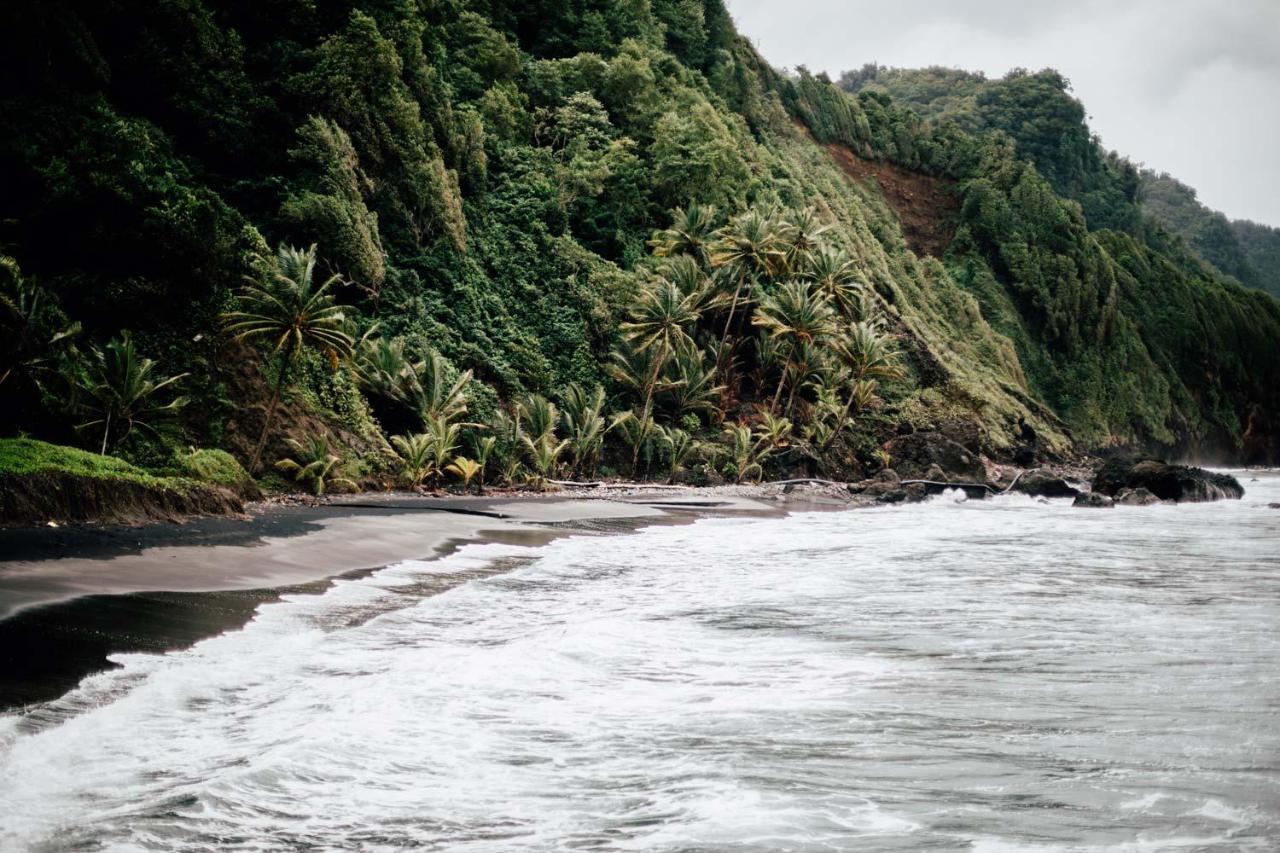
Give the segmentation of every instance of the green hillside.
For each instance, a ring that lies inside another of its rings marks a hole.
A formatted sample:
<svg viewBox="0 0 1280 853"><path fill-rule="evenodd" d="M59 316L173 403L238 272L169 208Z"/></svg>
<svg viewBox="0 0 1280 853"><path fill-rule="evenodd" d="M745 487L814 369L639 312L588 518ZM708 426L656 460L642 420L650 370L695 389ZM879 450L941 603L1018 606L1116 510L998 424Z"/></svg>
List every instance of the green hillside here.
<svg viewBox="0 0 1280 853"><path fill-rule="evenodd" d="M1129 444L1228 458L1278 458L1280 302L1219 278L1137 212L1138 174L1124 161L1098 153L1077 110L1052 94L1057 84L1037 74L952 122L928 122L870 86L853 96L822 77L779 75L737 33L719 0L495 2L117 1L98 5L21 1L0 12L15 47L3 55L0 226L5 315L3 399L8 431L112 452L157 469L192 447L225 447L255 470L308 482L471 479L445 465L463 455L491 481L609 473L715 480L797 468L850 477L885 464L880 445L902 429L938 428L998 457L1011 454L1032 428L1042 454Z"/></svg>

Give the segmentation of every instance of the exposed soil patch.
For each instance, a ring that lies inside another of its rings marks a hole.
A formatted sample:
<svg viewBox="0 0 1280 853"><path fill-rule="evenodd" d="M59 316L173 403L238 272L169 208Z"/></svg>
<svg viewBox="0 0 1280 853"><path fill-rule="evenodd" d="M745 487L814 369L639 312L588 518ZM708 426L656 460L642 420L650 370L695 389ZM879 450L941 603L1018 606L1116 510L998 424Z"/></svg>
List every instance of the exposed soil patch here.
<svg viewBox="0 0 1280 853"><path fill-rule="evenodd" d="M833 159L847 175L858 181L874 179L887 203L899 219L906 243L918 255L941 256L954 236L959 209L959 200L954 182L913 172L891 163L861 158L844 146L832 143L825 146Z"/></svg>
<svg viewBox="0 0 1280 853"><path fill-rule="evenodd" d="M234 515L243 513L244 507L240 498L223 487L191 482L182 483L182 487L137 483L122 479L102 479L65 472L51 472L0 476L0 525L30 525L52 520L60 522L109 522L131 524L149 521L178 521L196 515Z"/></svg>

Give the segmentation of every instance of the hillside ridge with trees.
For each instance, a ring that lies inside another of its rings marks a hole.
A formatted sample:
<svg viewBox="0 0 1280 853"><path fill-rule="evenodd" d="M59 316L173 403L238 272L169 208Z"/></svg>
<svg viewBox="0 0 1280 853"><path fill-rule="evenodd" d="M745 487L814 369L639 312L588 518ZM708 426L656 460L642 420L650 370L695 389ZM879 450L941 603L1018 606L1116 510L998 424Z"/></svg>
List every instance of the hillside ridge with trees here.
<svg viewBox="0 0 1280 853"><path fill-rule="evenodd" d="M553 480L617 476L701 484L794 474L856 480L892 464L895 437L930 434L992 459L1057 459L1121 446L1232 462L1280 460L1280 302L1219 275L1140 213L1138 172L1120 158L1101 154L1072 107L1026 140L970 119L937 121L868 86L853 94L820 75L776 71L735 30L721 0L577 0L557 4L467 0L109 2L95 5L24 0L0 12L12 43L3 56L0 227L4 365L0 380L12 458L32 454L30 439L112 455L179 492L213 474L247 489L550 486ZM998 101L1009 115L1061 106L1054 79L1033 75Z"/></svg>

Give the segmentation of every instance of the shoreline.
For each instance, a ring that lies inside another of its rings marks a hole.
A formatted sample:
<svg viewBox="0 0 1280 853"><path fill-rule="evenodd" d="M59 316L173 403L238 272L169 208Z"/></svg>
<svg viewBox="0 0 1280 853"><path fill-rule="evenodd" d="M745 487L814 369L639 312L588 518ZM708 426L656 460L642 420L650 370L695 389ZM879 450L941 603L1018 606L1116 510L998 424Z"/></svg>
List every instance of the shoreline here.
<svg viewBox="0 0 1280 853"><path fill-rule="evenodd" d="M767 517L799 510L842 509L855 505L808 492L784 494L783 490L737 489L735 494L678 493L636 489L637 493L612 497L549 495L445 499L399 494L362 495L320 506L257 505L247 519L202 518L180 525L164 523L0 530L0 547L7 558L0 562L0 713L21 711L62 696L88 675L115 667L109 656L133 652L162 654L247 625L261 605L291 594L320 594L338 579L359 577L400 561L440 559L462 545L494 542L537 546L564 535L625 533L653 524L679 524L710 516L737 515ZM440 592L469 578L443 578Z"/></svg>

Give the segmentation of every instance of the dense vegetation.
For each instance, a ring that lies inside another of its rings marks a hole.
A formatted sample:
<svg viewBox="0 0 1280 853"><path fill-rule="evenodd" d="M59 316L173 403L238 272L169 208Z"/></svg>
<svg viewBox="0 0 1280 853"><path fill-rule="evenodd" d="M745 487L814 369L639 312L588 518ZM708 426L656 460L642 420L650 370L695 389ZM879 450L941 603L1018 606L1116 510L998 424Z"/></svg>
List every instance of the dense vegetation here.
<svg viewBox="0 0 1280 853"><path fill-rule="evenodd" d="M1086 125L1084 106L1071 95L1069 82L1056 71L1027 72L1018 69L995 81L982 74L946 68L898 69L869 64L841 75L840 86L850 92L882 92L907 105L932 124L952 122L972 133L1002 132L1012 139L1020 157L1032 161L1060 195L1080 202L1090 227L1123 230L1167 250L1169 244L1156 225L1184 239L1193 252L1220 272L1248 286L1280 296L1280 230L1243 220L1232 221L1198 202L1195 190L1167 174L1140 169L1116 153L1106 151Z"/></svg>
<svg viewBox="0 0 1280 853"><path fill-rule="evenodd" d="M1 13L14 46L3 56L0 225L5 349L0 391L14 431L121 455L153 469L170 468L192 447L226 447L258 476L290 477L317 491L354 481L494 483L619 473L700 481L760 477L768 467L851 475L885 463L880 445L901 427L970 423L984 452L1000 455L1031 427L1048 452L1133 441L1234 454L1275 437L1278 303L1219 280L1134 215L1138 175L1119 159L1099 156L1079 113L1051 97L1066 88L1035 74L991 102L1005 123L927 122L880 91L850 95L820 76L777 74L734 31L720 0L588 1L521 4L490 0L111 3L17 2ZM836 151L927 176L958 197L960 215L943 258L912 252L893 206L875 183L851 179L832 158ZM1053 114L1035 134L1012 133L1051 105Z"/></svg>
<svg viewBox="0 0 1280 853"><path fill-rule="evenodd" d="M1172 232L1183 238L1198 256L1221 272L1248 286L1265 290L1280 299L1280 229L1244 220L1229 220L1221 213L1210 209L1197 199L1196 191L1167 174L1143 170L1140 196L1143 209Z"/></svg>

